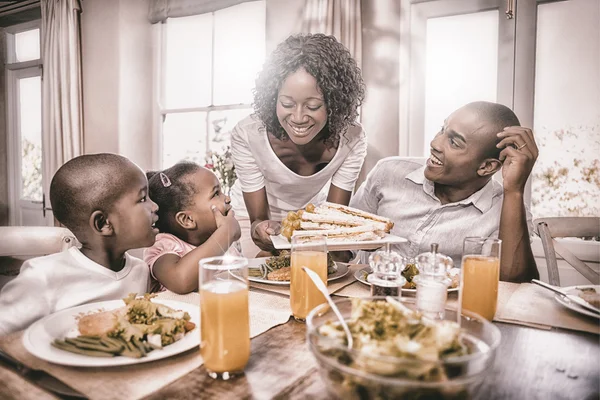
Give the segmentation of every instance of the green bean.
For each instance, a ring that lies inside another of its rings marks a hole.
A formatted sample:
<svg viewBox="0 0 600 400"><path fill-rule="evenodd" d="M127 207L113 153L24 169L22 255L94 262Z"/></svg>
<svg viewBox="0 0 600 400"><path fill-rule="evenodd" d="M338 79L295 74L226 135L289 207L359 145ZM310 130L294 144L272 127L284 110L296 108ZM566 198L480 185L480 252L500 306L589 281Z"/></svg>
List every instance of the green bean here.
<svg viewBox="0 0 600 400"><path fill-rule="evenodd" d="M107 337L103 337L100 341L104 346L112 348L119 349L114 353L119 353L123 351L125 347L125 345L120 341L113 338Z"/></svg>
<svg viewBox="0 0 600 400"><path fill-rule="evenodd" d="M85 342L87 341L82 341L78 338L66 338L65 341L70 344L83 349L97 351L101 351L113 353L120 353L120 347L112 346L105 346L99 342L97 344L91 343Z"/></svg>
<svg viewBox="0 0 600 400"><path fill-rule="evenodd" d="M132 340L133 345L141 352L142 356L146 356L147 351L146 353L145 347L140 340L135 337L132 337L131 342Z"/></svg>
<svg viewBox="0 0 600 400"><path fill-rule="evenodd" d="M51 343L55 347L67 351L74 353L90 356L101 357L112 357L115 355L108 352L102 351L98 351L83 349L63 341L57 340Z"/></svg>

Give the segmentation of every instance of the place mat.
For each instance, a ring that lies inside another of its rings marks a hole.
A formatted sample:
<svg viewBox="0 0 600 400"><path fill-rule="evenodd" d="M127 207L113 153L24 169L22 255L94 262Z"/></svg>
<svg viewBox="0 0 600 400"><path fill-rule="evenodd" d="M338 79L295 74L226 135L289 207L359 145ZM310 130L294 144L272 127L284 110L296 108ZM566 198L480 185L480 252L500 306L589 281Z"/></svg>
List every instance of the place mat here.
<svg viewBox="0 0 600 400"><path fill-rule="evenodd" d="M341 278L327 283L328 290L330 294L336 293L347 286L357 282L354 276L355 272L366 266L363 264L348 264L349 272L345 276ZM290 290L289 285L285 286L279 285L273 285L254 282L250 282L250 287L260 289L269 292L281 294L286 296L290 296Z"/></svg>
<svg viewBox="0 0 600 400"><path fill-rule="evenodd" d="M495 320L503 322L507 322L520 324L524 322L572 330L581 331L597 334L600 334L600 327L598 319L588 317L570 310L558 303L554 298L554 293L537 285L528 283L524 283L515 291L502 309L497 312Z"/></svg>
<svg viewBox="0 0 600 400"><path fill-rule="evenodd" d="M30 354L23 346L22 339L23 332L17 332L10 335L0 338L0 347L5 351L29 367L46 371L93 400L132 399L139 399L156 391L201 366L203 361L197 348L188 351L168 358L151 362L127 366L95 368L83 368L69 367L53 364L39 359ZM250 334L253 338L275 326L288 322L290 316L289 299L271 294L249 291L250 322ZM158 294L157 298L180 301L192 304L199 304L199 296L196 292L181 296L168 291Z"/></svg>

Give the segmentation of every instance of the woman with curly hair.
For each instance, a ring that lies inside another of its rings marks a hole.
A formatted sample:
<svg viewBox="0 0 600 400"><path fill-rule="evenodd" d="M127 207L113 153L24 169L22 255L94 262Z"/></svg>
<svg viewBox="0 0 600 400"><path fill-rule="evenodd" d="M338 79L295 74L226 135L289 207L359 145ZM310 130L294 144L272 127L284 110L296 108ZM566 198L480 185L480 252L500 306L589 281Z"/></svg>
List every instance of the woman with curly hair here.
<svg viewBox="0 0 600 400"><path fill-rule="evenodd" d="M358 110L364 98L365 87L359 68L347 49L333 37L320 34L298 34L290 37L278 45L265 64L257 79L254 91L254 113L238 123L232 132L232 154L238 178L231 191L232 204L242 228L241 244L245 256L254 257L259 250L273 251L270 235L279 233L281 221L287 213L304 207L309 203L320 203L326 200L344 205L348 204L367 152L366 135L357 120Z"/></svg>

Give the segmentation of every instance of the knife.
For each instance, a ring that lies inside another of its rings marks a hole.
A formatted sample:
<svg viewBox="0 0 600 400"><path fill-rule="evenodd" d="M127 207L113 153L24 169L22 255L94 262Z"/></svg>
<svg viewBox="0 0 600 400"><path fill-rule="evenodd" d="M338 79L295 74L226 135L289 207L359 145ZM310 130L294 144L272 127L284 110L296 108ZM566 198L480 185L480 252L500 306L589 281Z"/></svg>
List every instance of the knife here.
<svg viewBox="0 0 600 400"><path fill-rule="evenodd" d="M531 282L543 287L555 292L555 293L559 294L573 302L593 312L600 314L600 309L593 306L583 299L578 296L568 294L559 288L558 288L533 278Z"/></svg>
<svg viewBox="0 0 600 400"><path fill-rule="evenodd" d="M51 375L42 370L32 369L15 359L0 349L0 359L1 363L10 367L22 376L36 385L52 393L60 395L61 398L72 399L87 399L87 397Z"/></svg>

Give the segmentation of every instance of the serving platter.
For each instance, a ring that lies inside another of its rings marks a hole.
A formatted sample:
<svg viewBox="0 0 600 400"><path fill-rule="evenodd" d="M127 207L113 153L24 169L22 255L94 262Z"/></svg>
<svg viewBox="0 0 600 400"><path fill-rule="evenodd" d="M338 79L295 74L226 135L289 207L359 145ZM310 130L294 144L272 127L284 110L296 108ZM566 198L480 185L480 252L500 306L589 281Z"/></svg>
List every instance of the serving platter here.
<svg viewBox="0 0 600 400"><path fill-rule="evenodd" d="M375 250L384 246L388 243L393 244L405 243L408 239L394 235L386 233L384 237L378 240L362 241L335 241L326 239L328 251L361 250ZM275 248L279 250L290 249L291 245L287 238L280 234L271 236L271 239Z"/></svg>
<svg viewBox="0 0 600 400"><path fill-rule="evenodd" d="M39 358L52 363L69 366L86 367L106 367L135 364L150 362L175 355L199 346L200 342L199 323L199 306L172 300L153 298L152 302L166 305L176 310L181 310L188 313L196 327L185 335L182 339L160 349L151 351L145 357L135 358L121 356L111 357L96 357L72 353L54 347L50 344L56 339L62 339L66 337L74 337L79 335L76 318L82 314L99 311L107 311L116 309L124 306L124 301L116 300L92 303L63 310L42 318L31 325L25 332L23 336L23 345L30 353Z"/></svg>
<svg viewBox="0 0 600 400"><path fill-rule="evenodd" d="M328 276L327 282L334 281L342 278L347 275L350 271L346 263L335 262L336 272ZM252 282L259 283L282 286L289 286L291 281L276 281L250 276L249 275L248 280ZM248 268L258 268L260 265L265 263L268 258L256 258L248 260Z"/></svg>

